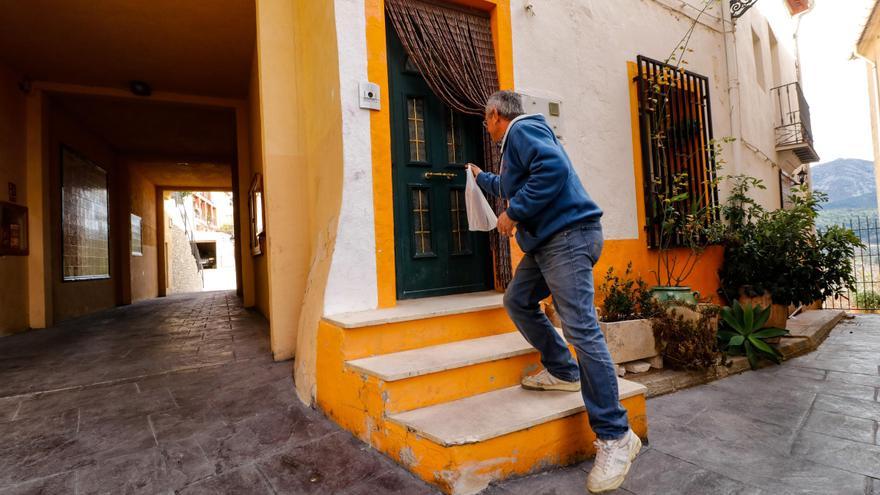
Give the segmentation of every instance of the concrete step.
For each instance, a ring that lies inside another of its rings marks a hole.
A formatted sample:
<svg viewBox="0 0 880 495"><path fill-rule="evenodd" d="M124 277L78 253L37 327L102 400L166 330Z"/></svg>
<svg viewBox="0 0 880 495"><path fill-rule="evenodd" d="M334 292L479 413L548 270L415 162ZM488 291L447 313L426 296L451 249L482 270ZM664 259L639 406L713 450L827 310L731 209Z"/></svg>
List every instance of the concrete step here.
<svg viewBox="0 0 880 495"><path fill-rule="evenodd" d="M503 294L495 291L479 292L399 301L395 307L325 316L324 320L338 327L348 329L425 319L486 310L503 308Z"/></svg>
<svg viewBox="0 0 880 495"><path fill-rule="evenodd" d="M517 332L512 332L492 336L468 340L348 361L347 366L359 372L376 377L388 383L405 379L517 356L537 351Z"/></svg>
<svg viewBox="0 0 880 495"><path fill-rule="evenodd" d="M585 408L581 394L570 392L543 392L526 390L519 386L515 386L459 400L392 415L389 420L422 437L426 438L443 447L448 447L478 443L584 412ZM621 400L645 394L648 389L643 385L623 379L617 379Z"/></svg>
<svg viewBox="0 0 880 495"><path fill-rule="evenodd" d="M405 301L400 301L396 307L326 316L322 319L319 330L319 339L340 350L344 361L409 350L511 332L516 329L503 308L503 295L496 292L479 292Z"/></svg>
<svg viewBox="0 0 880 495"><path fill-rule="evenodd" d="M363 380L374 384L374 389L381 391L383 408L386 414L401 412L468 397L519 384L522 377L540 369L540 355L517 331L502 334L347 361L346 370L357 373Z"/></svg>

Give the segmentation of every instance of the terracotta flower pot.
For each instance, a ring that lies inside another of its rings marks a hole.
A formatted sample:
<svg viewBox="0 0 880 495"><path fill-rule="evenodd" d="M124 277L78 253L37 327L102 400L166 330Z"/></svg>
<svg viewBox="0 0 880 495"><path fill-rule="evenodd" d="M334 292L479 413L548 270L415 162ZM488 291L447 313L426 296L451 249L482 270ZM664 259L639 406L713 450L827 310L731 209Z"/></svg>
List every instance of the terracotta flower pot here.
<svg viewBox="0 0 880 495"><path fill-rule="evenodd" d="M771 306L771 314L766 324L767 327L786 329L787 322L789 314L789 310L788 306L777 304L773 304L770 294L766 293L760 296L749 296L741 294L738 299L741 304L746 304L757 305L764 307Z"/></svg>

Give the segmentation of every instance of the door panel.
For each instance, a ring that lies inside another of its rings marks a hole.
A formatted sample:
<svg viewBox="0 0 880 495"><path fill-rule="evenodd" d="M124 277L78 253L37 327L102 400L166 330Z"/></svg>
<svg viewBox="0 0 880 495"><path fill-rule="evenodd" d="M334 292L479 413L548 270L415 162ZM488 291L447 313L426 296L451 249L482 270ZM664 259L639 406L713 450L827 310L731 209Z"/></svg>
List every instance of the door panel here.
<svg viewBox="0 0 880 495"><path fill-rule="evenodd" d="M487 233L469 232L464 199L466 162L482 164L482 129L480 119L452 111L433 94L421 76L409 61L395 33L390 29L388 33L392 145L392 163L394 187L395 253L397 276L397 296L401 299L485 290L491 287L491 267Z"/></svg>

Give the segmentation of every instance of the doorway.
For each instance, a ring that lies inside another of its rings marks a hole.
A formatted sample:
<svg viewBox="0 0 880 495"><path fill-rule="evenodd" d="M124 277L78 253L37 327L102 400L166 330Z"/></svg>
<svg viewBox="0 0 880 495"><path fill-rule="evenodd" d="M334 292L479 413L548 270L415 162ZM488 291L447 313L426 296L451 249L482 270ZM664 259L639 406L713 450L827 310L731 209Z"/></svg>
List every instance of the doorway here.
<svg viewBox="0 0 880 495"><path fill-rule="evenodd" d="M481 122L479 118L452 111L431 91L422 76L408 58L400 41L392 28L387 31L388 42L391 119L397 298L408 299L487 290L492 287L491 258L487 233L469 231L464 196L468 161L481 166L483 154Z"/></svg>
<svg viewBox="0 0 880 495"><path fill-rule="evenodd" d="M163 242L165 283L166 294L206 291L235 290L237 285L236 276L233 194L228 191L167 191L163 192L162 208L164 237Z"/></svg>

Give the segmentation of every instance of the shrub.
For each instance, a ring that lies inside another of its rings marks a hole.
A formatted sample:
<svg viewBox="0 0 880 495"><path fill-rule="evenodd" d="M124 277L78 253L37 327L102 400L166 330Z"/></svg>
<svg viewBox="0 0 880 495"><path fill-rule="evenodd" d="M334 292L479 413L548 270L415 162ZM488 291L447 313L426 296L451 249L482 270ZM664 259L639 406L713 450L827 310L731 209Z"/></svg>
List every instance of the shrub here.
<svg viewBox="0 0 880 495"><path fill-rule="evenodd" d="M653 329L658 352L663 356L665 366L678 370L706 370L718 363L721 356L717 344L717 318L719 307L710 305L692 306L677 304L668 306L652 318Z"/></svg>
<svg viewBox="0 0 880 495"><path fill-rule="evenodd" d="M859 309L876 309L880 308L880 294L874 291L868 291L866 292L859 292L855 294L856 306Z"/></svg>
<svg viewBox="0 0 880 495"><path fill-rule="evenodd" d="M731 302L743 292L753 297L769 292L775 304L790 305L808 304L831 297L838 297L848 288L852 289L855 282L852 260L855 248L863 244L851 230L836 226L818 233L814 229L815 219L827 197L820 192L811 192L804 186L796 188L789 198L791 206L786 209L767 211L748 196L750 188L764 189L762 181L746 176L733 177L732 193L722 211L730 224L724 236L724 262L719 274L721 278L723 295Z"/></svg>
<svg viewBox="0 0 880 495"><path fill-rule="evenodd" d="M602 320L606 322L614 322L646 318L650 318L660 311L659 305L652 296L651 292L646 283L639 277L632 277L632 263L629 263L622 277L614 273L613 267L609 268L600 287L600 293L603 297L600 309Z"/></svg>

